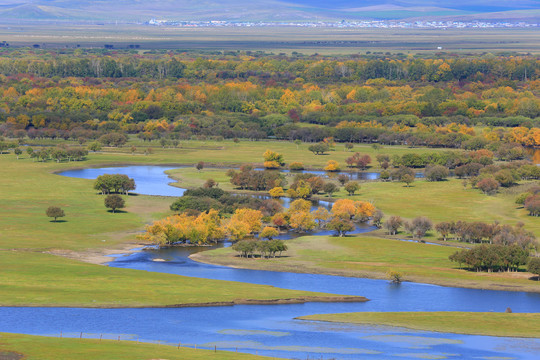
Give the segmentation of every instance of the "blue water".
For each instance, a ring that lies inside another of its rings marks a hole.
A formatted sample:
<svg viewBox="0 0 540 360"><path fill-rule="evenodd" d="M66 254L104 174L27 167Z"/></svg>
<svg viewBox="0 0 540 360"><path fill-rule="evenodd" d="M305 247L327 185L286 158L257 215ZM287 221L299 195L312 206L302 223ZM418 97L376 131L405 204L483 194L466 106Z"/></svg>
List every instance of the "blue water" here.
<svg viewBox="0 0 540 360"><path fill-rule="evenodd" d="M170 186L169 183L174 183L173 179L169 178L165 171L174 169L179 167L163 166L159 166L135 166L117 167L97 168L81 169L64 171L59 175L70 177L89 179L96 179L99 175L108 174L122 174L127 175L135 180L136 188L133 192L144 195L169 196L183 196L185 189Z"/></svg>
<svg viewBox="0 0 540 360"><path fill-rule="evenodd" d="M392 327L351 325L295 320L294 317L312 314L360 311L488 311L503 312L508 306L515 312L537 312L540 308L540 294L533 293L464 289L414 283L391 284L387 281L311 274L303 274L237 269L198 263L188 258L189 254L209 249L200 247L176 247L165 249L151 248L128 255L115 257L110 266L204 278L243 282L275 286L283 288L327 292L337 294L366 296L371 300L364 303L315 303L284 305L257 305L228 307L119 309L15 308L0 308L0 331L47 335L77 336L84 331L84 337L118 338L146 341L157 341L205 348L235 350L263 355L301 359L417 359L421 358L454 359L539 359L540 339L518 339L425 332ZM156 182L170 180L161 175ZM129 176L136 178L138 172L129 172ZM245 261L265 261L257 258ZM368 231L368 227L357 231Z"/></svg>

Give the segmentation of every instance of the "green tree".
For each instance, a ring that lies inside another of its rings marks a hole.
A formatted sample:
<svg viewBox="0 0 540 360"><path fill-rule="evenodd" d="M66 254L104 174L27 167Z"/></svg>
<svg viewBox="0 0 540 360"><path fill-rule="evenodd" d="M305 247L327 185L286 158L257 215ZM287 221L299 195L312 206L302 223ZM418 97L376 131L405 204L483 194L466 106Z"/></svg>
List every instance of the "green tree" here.
<svg viewBox="0 0 540 360"><path fill-rule="evenodd" d="M16 155L18 161L20 155L22 154L22 150L19 148L15 148L14 151L15 156Z"/></svg>
<svg viewBox="0 0 540 360"><path fill-rule="evenodd" d="M337 185L331 182L326 182L323 187L323 191L330 197L332 197L333 193L337 192L339 189Z"/></svg>
<svg viewBox="0 0 540 360"><path fill-rule="evenodd" d="M125 206L125 202L123 198L119 195L113 194L112 195L108 195L105 199L104 203L106 207L112 209L113 214L118 209L124 208Z"/></svg>
<svg viewBox="0 0 540 360"><path fill-rule="evenodd" d="M406 174L401 177L401 182L405 183L407 187L410 187L410 184L414 182L414 177L409 174Z"/></svg>
<svg viewBox="0 0 540 360"><path fill-rule="evenodd" d="M330 148L327 144L323 143L317 143L319 144L310 145L308 148L308 150L312 152L316 155L322 155L327 152L328 152Z"/></svg>
<svg viewBox="0 0 540 360"><path fill-rule="evenodd" d="M88 149L91 151L96 152L101 150L102 148L102 146L100 142L96 141L94 142L93 142L88 145Z"/></svg>
<svg viewBox="0 0 540 360"><path fill-rule="evenodd" d="M64 211L59 207L55 206L49 206L46 211L46 215L49 217L51 217L55 219L52 221L56 222L58 217L64 217L65 215Z"/></svg>
<svg viewBox="0 0 540 360"><path fill-rule="evenodd" d="M536 257L532 257L529 261L528 264L527 269L529 272L534 274L537 275L537 281L540 281L540 258Z"/></svg>
<svg viewBox="0 0 540 360"><path fill-rule="evenodd" d="M344 236L347 232L353 231L355 229L355 225L349 220L343 218L339 216L335 216L326 226L327 228L336 232L340 237Z"/></svg>
<svg viewBox="0 0 540 360"><path fill-rule="evenodd" d="M349 196L356 194L354 193L360 189L360 186L358 182L352 181L350 181L346 183L344 189L348 192Z"/></svg>

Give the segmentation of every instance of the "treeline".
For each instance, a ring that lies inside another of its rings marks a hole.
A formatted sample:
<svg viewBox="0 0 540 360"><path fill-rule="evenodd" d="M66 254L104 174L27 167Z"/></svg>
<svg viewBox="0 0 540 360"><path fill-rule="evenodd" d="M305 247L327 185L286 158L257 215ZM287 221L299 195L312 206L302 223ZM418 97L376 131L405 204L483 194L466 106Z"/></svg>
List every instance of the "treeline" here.
<svg viewBox="0 0 540 360"><path fill-rule="evenodd" d="M449 256L450 261L459 263L460 268L465 264L469 270L493 272L498 271L518 271L520 266L525 265L529 262L529 251L518 245L501 245L497 244L489 245L483 244L470 249L460 250Z"/></svg>
<svg viewBox="0 0 540 360"><path fill-rule="evenodd" d="M193 59L192 55L181 56L169 54L161 56L127 55L117 51L103 56L78 54L64 55L58 54L51 58L29 54L23 58L18 58L7 53L0 60L0 73L6 76L24 74L46 77L140 78L158 79L171 78L175 79L184 78L200 80L227 79L243 79L254 78L279 81L293 81L299 77L309 81L328 82L379 79L429 82L498 79L519 80L536 79L540 66L536 58L524 56L516 57L498 57L494 56L474 57L452 57L433 59L408 58L398 59L389 57L376 59L343 57L327 59L318 57L307 58L265 56L237 56L225 58L224 56L209 56Z"/></svg>
<svg viewBox="0 0 540 360"><path fill-rule="evenodd" d="M76 147L75 148L58 146L58 147L45 148L41 148L37 150L33 150L31 147L26 148L27 154L32 158L44 162L49 160L53 160L57 162L70 161L81 161L86 160L86 156L88 155L88 150L84 148ZM16 147L14 151L16 155L19 149Z"/></svg>
<svg viewBox="0 0 540 360"><path fill-rule="evenodd" d="M507 225L503 225L496 223L489 224L482 222L451 221L438 223L435 228L442 237L444 241L453 240L470 243L484 243L506 245L518 245L523 248L528 248L535 245L536 238L532 233L525 230L521 223L514 227Z"/></svg>
<svg viewBox="0 0 540 360"><path fill-rule="evenodd" d="M10 137L94 139L110 133L137 133L144 140L174 140L200 137L264 139L273 138L318 142L329 136L340 142L367 142L416 146L482 148L493 142L515 142L525 146L540 145L538 129L540 110L538 70L539 62L536 58L498 57L494 58L408 59L353 60L243 57L182 58L174 55L160 55L151 57L115 55L111 56L83 55L72 57L29 54L24 58L0 57L0 95L0 132ZM471 126L480 124L495 127L478 135ZM373 68L391 69L392 76L386 76ZM464 76L464 68L475 68L470 75ZM306 127L299 123L322 125ZM398 79L392 79L399 73L404 75Z"/></svg>
<svg viewBox="0 0 540 360"><path fill-rule="evenodd" d="M513 227L509 225L502 225L498 223L493 223L457 221L443 222L438 223L434 226L433 222L428 218L421 216L417 217L410 221L406 221L398 216L392 216L383 222L382 226L387 230L389 235L396 235L402 227L415 238L421 239L430 230L435 229L441 236L443 241L452 240L474 244L481 244L483 243L505 245L517 245L525 249L537 246L534 234L526 230L521 223Z"/></svg>

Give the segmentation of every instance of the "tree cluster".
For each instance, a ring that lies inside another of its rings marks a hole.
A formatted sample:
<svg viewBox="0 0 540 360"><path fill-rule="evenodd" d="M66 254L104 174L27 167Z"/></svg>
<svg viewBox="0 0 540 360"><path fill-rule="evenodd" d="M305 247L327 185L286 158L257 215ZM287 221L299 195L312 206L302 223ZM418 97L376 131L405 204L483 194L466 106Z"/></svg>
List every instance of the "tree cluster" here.
<svg viewBox="0 0 540 360"><path fill-rule="evenodd" d="M456 252L448 257L451 261L459 263L460 267L465 264L470 270L477 271L486 271L490 272L501 271L518 271L519 267L527 264L529 257L529 251L516 244L511 245L491 244L492 245L483 244L469 249L464 249Z"/></svg>
<svg viewBox="0 0 540 360"><path fill-rule="evenodd" d="M101 192L101 194L122 193L127 195L130 191L135 190L136 186L134 179L130 178L126 175L120 174L105 174L97 177L97 179L95 180L93 188Z"/></svg>

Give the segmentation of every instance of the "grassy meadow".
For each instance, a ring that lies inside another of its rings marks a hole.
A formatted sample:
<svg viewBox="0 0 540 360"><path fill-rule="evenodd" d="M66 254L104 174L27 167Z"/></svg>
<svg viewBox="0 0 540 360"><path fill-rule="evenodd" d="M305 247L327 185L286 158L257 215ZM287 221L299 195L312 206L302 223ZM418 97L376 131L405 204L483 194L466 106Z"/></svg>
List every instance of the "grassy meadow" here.
<svg viewBox="0 0 540 360"><path fill-rule="evenodd" d="M401 271L405 281L428 283L447 286L502 290L540 292L540 282L528 279L533 275L524 272L502 273L477 273L459 269L457 264L450 261L447 257L456 251L456 247L415 243L383 238L370 234L346 237L322 236L307 236L288 241L288 250L284 257L272 259L251 259L239 258L231 248L222 248L192 255L195 260L217 264L256 269L337 275L385 279L389 270Z"/></svg>
<svg viewBox="0 0 540 360"><path fill-rule="evenodd" d="M322 314L299 317L298 319L333 322L374 325L380 325L401 327L418 330L477 335L511 337L539 338L540 330L540 313L493 313L471 312L362 312L360 313Z"/></svg>
<svg viewBox="0 0 540 360"><path fill-rule="evenodd" d="M102 196L92 189L93 181L57 176L55 172L73 168L107 166L123 164L186 164L189 168L171 171L172 176L180 178L179 186L196 187L212 176L226 189L232 189L223 169L213 169L209 166L237 166L243 163L262 163L262 153L267 149L283 153L287 162L302 161L307 168L322 169L330 158L342 164L351 153L340 144L329 155L317 156L307 150L308 144L298 146L290 142L182 141L178 148L163 148L155 143L147 144L137 140L132 142L138 149L132 153L130 144L122 148L107 148L97 153L90 153L86 161L69 163L35 162L24 153L18 161L13 154L0 154L0 163L3 173L0 190L3 205L0 209L0 258L4 265L0 272L0 304L7 305L147 306L240 300L244 298L263 299L291 298L320 295L244 284L197 280L205 290L201 293L189 278L98 266L68 259L86 259L91 255L107 253L108 249L125 249L126 243L136 245L135 235L147 224L169 214L170 198L138 195L128 195L126 211L114 214L105 209ZM339 239L332 237L304 238L292 241L286 258L259 262L241 262L240 266L261 266L278 261L281 270L305 271L346 274L381 278L390 267L404 272L407 280L473 287L525 289L538 292L538 285L526 279L525 274L474 274L459 270L446 259L456 249L406 243L369 236ZM388 215L399 215L408 218L423 214L435 221L462 220L496 221L512 224L521 221L539 236L540 230L537 219L530 217L513 203L515 194L501 193L495 196L486 196L473 189L464 189L459 179L439 183L417 181L409 188L400 183L366 182L359 193L351 198L371 201ZM367 145L356 145L353 151L370 154L374 158L377 153L394 154L440 151L431 149L413 149L389 146L377 150ZM45 209L51 205L62 206L67 216L55 223L45 216ZM204 254L213 262L225 254L225 262L238 260L227 249ZM199 161L204 161L207 167L199 172L192 166ZM135 279L141 284L141 288L129 287ZM148 155L142 154L149 145L154 151ZM343 190L333 197L348 197ZM84 288L79 281L85 279Z"/></svg>
<svg viewBox="0 0 540 360"><path fill-rule="evenodd" d="M363 54L377 51L410 54L425 53L430 54L443 52L472 53L513 51L535 53L540 51L537 31L533 29L384 29L273 27L226 27L191 28L187 27L155 27L126 25L122 24L84 25L34 23L19 23L15 26L0 28L0 38L15 47L39 44L45 49L63 47L95 47L102 48L104 44L111 44L118 48L126 48L130 45L137 44L143 49L190 49L190 51L226 51L247 50L290 54L295 51L307 55Z"/></svg>
<svg viewBox="0 0 540 360"><path fill-rule="evenodd" d="M200 359L227 360L243 360L272 359L267 357L225 351L203 350L193 348L141 343L135 343L131 341L118 341L106 340L57 338L4 333L0 333L0 358L11 360L23 359L28 360L55 360L59 359L82 360L92 359L109 360L125 360L158 359L181 360L185 359L196 360Z"/></svg>
<svg viewBox="0 0 540 360"><path fill-rule="evenodd" d="M187 278L173 275L155 274L135 270L117 269L83 263L52 254L61 254L73 258L84 258L87 253L124 246L127 241L135 244L135 235L148 223L169 213L168 208L172 200L167 198L147 196L127 196L127 207L124 212L114 214L107 211L103 204L103 196L97 194L92 188L93 181L59 176L53 173L68 168L133 163L192 162L196 160L188 152L160 151L148 156L114 152L91 154L88 161L76 163L35 162L23 155L18 161L13 154L0 154L0 163L3 173L0 189L0 196L4 204L0 208L0 256L3 266L0 270L0 305L114 306L159 306L192 303L230 301L246 299L272 299L316 296L322 294L285 290L254 285ZM45 216L45 209L51 205L62 206L67 216L54 223ZM209 159L212 152L219 150L211 150L204 158Z"/></svg>

